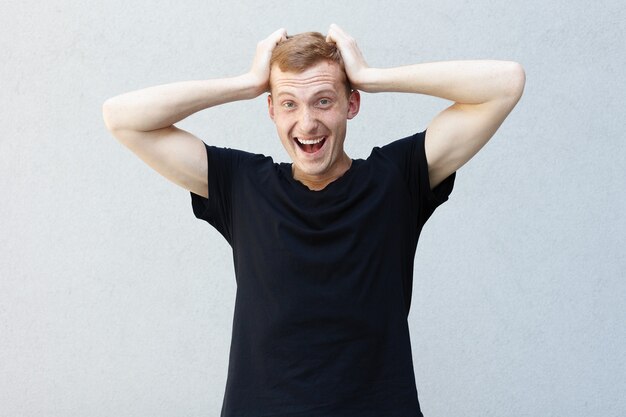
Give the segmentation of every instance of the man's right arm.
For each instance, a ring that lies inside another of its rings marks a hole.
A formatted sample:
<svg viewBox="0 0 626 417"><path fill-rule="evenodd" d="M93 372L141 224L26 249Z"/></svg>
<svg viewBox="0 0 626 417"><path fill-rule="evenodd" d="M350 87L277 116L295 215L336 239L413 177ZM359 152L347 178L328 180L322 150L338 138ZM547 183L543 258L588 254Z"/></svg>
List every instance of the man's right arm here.
<svg viewBox="0 0 626 417"><path fill-rule="evenodd" d="M208 187L207 178L208 166L203 142L191 133L178 128L174 124L194 113L207 108L234 101L254 98L268 90L269 80L269 61L275 45L286 36L285 29L280 29L258 44L253 64L249 72L237 77L199 81L187 81L152 87L127 93L108 99L103 106L103 116L107 127L116 139L128 148L147 164L172 182L198 195L208 198Z"/></svg>

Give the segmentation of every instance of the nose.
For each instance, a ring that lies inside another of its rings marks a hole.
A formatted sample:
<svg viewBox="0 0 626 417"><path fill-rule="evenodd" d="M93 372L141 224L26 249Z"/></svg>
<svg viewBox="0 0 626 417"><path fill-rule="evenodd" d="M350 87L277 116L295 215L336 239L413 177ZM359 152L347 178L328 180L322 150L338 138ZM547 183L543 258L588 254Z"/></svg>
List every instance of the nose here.
<svg viewBox="0 0 626 417"><path fill-rule="evenodd" d="M318 126L318 121L316 115L314 111L308 108L304 108L301 115L300 120L300 128L303 132L310 133L314 133Z"/></svg>

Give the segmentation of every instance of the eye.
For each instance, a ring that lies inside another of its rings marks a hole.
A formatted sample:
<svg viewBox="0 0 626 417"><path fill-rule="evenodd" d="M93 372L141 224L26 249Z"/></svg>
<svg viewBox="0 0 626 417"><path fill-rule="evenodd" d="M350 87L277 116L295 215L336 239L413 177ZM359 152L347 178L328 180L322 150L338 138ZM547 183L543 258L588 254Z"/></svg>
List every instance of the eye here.
<svg viewBox="0 0 626 417"><path fill-rule="evenodd" d="M323 98L319 100L319 104L323 107L327 107L331 105L332 103L330 99L326 98Z"/></svg>
<svg viewBox="0 0 626 417"><path fill-rule="evenodd" d="M295 108L295 103L291 101L285 101L287 102L283 102L282 105L285 109L291 109Z"/></svg>

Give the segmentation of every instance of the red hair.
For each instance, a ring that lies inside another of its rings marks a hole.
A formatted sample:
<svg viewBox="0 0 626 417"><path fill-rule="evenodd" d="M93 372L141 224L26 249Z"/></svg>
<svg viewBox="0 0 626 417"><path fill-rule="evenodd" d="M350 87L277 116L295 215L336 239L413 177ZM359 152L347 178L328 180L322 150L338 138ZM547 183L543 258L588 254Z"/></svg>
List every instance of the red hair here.
<svg viewBox="0 0 626 417"><path fill-rule="evenodd" d="M344 81L349 95L351 88L347 75L345 75L344 63L338 48L335 43L327 42L325 37L320 32L306 32L290 36L277 44L272 53L270 61L270 70L275 64L282 72L302 72L323 61L333 62L339 65L344 73Z"/></svg>

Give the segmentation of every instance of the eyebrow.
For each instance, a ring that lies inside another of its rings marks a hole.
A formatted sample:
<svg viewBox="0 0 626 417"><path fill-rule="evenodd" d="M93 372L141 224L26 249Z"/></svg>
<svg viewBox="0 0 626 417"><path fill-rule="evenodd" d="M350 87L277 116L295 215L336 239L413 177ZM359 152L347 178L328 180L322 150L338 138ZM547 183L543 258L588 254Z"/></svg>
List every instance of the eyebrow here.
<svg viewBox="0 0 626 417"><path fill-rule="evenodd" d="M331 89L324 89L314 93L315 96L322 95L336 95L337 93L337 92Z"/></svg>

